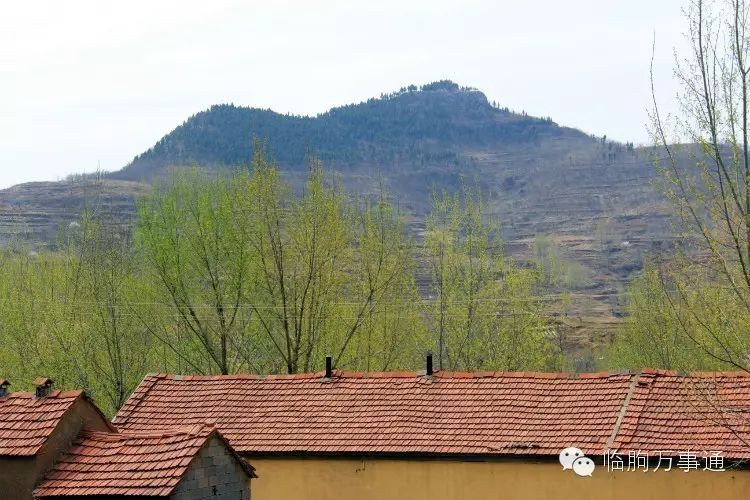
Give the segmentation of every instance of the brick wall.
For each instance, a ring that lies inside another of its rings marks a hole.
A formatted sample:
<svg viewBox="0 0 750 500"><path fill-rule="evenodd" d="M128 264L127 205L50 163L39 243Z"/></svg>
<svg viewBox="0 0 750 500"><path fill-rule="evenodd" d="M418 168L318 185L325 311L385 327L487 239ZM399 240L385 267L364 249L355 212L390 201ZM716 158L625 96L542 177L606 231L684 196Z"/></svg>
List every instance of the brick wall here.
<svg viewBox="0 0 750 500"><path fill-rule="evenodd" d="M250 481L245 472L238 462L236 457L230 453L222 441L216 437L212 437L195 458L172 496L170 500L250 500Z"/></svg>

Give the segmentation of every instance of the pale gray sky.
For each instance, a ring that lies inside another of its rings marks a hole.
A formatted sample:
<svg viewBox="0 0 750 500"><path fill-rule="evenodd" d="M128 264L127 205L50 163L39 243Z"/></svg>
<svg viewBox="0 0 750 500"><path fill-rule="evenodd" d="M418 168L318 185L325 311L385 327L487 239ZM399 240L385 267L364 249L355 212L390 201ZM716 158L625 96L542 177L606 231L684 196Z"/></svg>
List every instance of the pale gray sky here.
<svg viewBox="0 0 750 500"><path fill-rule="evenodd" d="M421 1L227 0L130 0L126 2L70 0L39 0L32 2L5 2L0 12L0 188L30 180L54 180L72 172L118 169L192 114L217 103L227 102L311 115L337 105L363 100L411 83L420 84L444 78L478 88L506 107L552 118L559 123L625 141L646 142L646 109L649 103L648 69L654 29L657 35L657 67L660 89L666 100L676 92L671 76L672 47L682 44L683 21L680 0L538 0L534 2L502 0Z"/></svg>

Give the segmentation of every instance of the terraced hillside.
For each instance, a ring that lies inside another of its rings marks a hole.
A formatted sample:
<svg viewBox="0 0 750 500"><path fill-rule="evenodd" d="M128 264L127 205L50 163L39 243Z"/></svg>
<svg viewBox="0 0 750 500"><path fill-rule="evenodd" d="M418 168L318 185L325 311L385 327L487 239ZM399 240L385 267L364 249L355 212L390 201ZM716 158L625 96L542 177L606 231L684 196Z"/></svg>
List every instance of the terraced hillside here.
<svg viewBox="0 0 750 500"><path fill-rule="evenodd" d="M517 114L488 101L481 92L444 81L422 87L413 87L359 104L336 108L317 117L283 116L270 111L219 105L190 118L123 169L104 178L26 184L0 191L0 242L20 234L34 242L48 244L91 202L115 224L125 227L133 220L135 197L172 165L196 164L208 169L221 169L247 162L253 153L253 136L267 140L268 148L292 181L299 184L305 176L304 159L312 151L357 197L376 193L383 181L403 211L410 214L411 228L419 236L432 192L443 189L453 191L465 183L478 185L486 195L490 217L497 217L502 224L506 250L522 261L545 251L568 262L569 278L565 284L550 284L550 302L574 344L584 346L611 331L622 311L617 295L632 274L640 268L644 256L669 248L673 241L667 204L653 184L656 175L647 151L556 125L553 121ZM572 290L569 305L562 304L556 294L564 288Z"/></svg>
<svg viewBox="0 0 750 500"><path fill-rule="evenodd" d="M0 245L13 240L24 240L36 245L54 245L57 238L68 225L76 221L82 212L87 209L95 210L113 225L124 228L131 223L135 214L135 198L147 188L145 184L128 181L105 179L79 178L80 179L57 182L39 182L20 184L4 190L0 190Z"/></svg>

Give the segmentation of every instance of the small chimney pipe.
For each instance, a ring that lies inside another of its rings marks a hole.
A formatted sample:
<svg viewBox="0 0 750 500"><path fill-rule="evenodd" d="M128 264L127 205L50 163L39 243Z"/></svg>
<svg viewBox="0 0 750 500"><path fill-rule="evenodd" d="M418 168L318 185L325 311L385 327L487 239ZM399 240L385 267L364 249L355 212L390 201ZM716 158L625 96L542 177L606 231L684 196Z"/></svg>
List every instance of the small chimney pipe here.
<svg viewBox="0 0 750 500"><path fill-rule="evenodd" d="M47 397L51 394L53 386L53 380L49 378L43 377L38 377L34 382L36 389L35 394L36 398L40 398Z"/></svg>
<svg viewBox="0 0 750 500"><path fill-rule="evenodd" d="M325 378L332 378L332 357L330 356L326 356L326 361Z"/></svg>
<svg viewBox="0 0 750 500"><path fill-rule="evenodd" d="M426 356L426 375L428 376L432 376L433 374L433 356L432 352L428 352Z"/></svg>

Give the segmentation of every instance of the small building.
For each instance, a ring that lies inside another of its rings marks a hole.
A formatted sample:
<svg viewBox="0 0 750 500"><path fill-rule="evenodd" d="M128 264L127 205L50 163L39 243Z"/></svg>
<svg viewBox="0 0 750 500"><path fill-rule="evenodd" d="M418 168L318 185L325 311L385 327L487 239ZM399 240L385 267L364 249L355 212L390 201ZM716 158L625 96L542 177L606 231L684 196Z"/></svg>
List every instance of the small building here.
<svg viewBox="0 0 750 500"><path fill-rule="evenodd" d="M464 498L546 500L554 498L629 500L707 498L727 500L750 499L750 373L679 373L656 370L627 373L566 374L527 372L432 372L429 366L424 372L352 373L338 370L326 373L267 376L241 375L207 376L148 375L112 421L123 431L158 430L211 419L238 453L255 466L261 479L253 482L253 498L257 500L354 498L358 500L456 500ZM577 448L586 458L582 468L562 467L565 449Z"/></svg>
<svg viewBox="0 0 750 500"><path fill-rule="evenodd" d="M252 467L237 455L213 426L197 425L192 428L151 433L127 433L83 432L72 447L55 465L34 492L34 499L77 500L84 498L132 499L137 498L181 500L250 500L250 481L255 475Z"/></svg>
<svg viewBox="0 0 750 500"><path fill-rule="evenodd" d="M149 432L118 432L83 391L56 391L50 379L41 378L35 381L35 393L9 392L8 380L0 380L0 499L9 500L106 498L111 500L120 498L129 500L166 498L180 500L250 500L250 479L255 477L253 468L241 458L215 428L201 423Z"/></svg>
<svg viewBox="0 0 750 500"><path fill-rule="evenodd" d="M84 429L105 432L116 432L107 419L86 395L84 391L55 391L51 379L42 378L35 380L36 392L10 392L8 380L0 380L0 492L3 499L12 500L31 500L34 487L68 449L73 441Z"/></svg>

